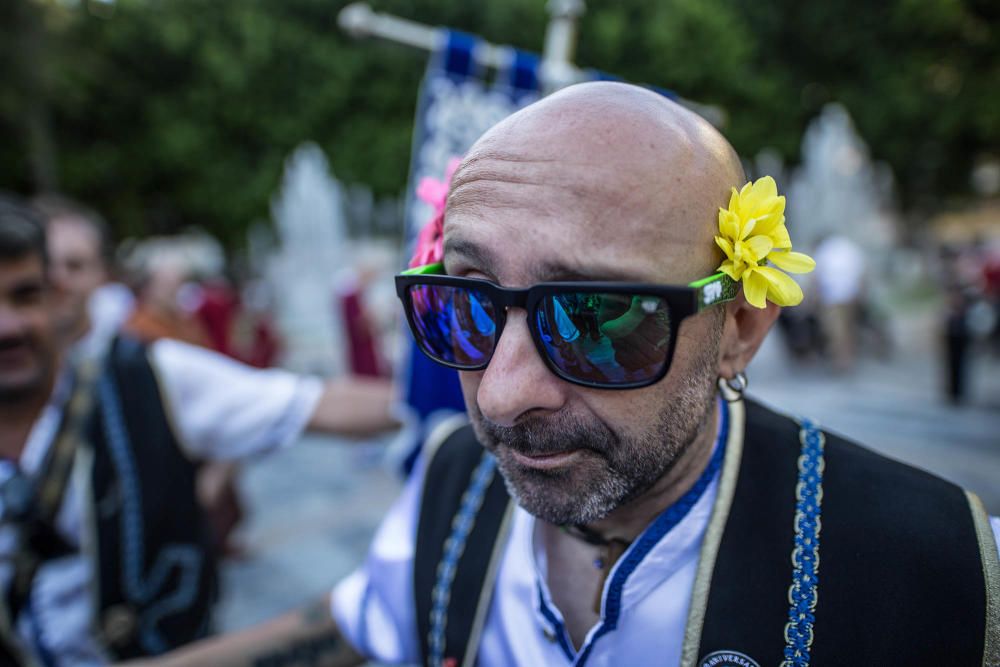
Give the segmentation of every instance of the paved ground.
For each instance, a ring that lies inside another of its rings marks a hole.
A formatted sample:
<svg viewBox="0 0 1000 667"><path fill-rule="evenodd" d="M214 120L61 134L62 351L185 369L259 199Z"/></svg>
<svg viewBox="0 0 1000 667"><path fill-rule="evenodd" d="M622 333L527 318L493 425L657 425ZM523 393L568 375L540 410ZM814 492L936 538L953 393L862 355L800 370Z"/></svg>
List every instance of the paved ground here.
<svg viewBox="0 0 1000 667"><path fill-rule="evenodd" d="M954 408L940 401L941 374L934 351L933 326L927 317L914 316L896 323L892 358L886 361L865 360L853 374L833 378L823 366L796 367L786 359L779 338L769 339L749 370L752 394L790 413L809 416L828 427L890 455L941 474L977 492L993 514L1000 514L1000 361L981 355L974 366L972 399L968 407ZM222 628L238 628L265 619L322 593L361 561L374 526L395 495L399 482L383 460L384 444L359 445L311 436L295 447L247 466L242 482L251 517L242 533L248 557L225 565Z"/></svg>

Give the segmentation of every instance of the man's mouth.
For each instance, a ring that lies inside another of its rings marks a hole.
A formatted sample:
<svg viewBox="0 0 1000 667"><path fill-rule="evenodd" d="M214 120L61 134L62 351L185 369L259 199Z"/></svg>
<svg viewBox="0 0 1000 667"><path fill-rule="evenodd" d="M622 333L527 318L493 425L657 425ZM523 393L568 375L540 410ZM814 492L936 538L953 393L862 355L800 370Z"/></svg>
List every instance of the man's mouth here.
<svg viewBox="0 0 1000 667"><path fill-rule="evenodd" d="M527 453L511 449L512 456L520 465L541 470L551 470L567 466L576 461L582 454L582 450L578 449L571 449L557 452L535 453Z"/></svg>
<svg viewBox="0 0 1000 667"><path fill-rule="evenodd" d="M0 341L0 367L19 366L32 359L32 349L30 345L23 341Z"/></svg>

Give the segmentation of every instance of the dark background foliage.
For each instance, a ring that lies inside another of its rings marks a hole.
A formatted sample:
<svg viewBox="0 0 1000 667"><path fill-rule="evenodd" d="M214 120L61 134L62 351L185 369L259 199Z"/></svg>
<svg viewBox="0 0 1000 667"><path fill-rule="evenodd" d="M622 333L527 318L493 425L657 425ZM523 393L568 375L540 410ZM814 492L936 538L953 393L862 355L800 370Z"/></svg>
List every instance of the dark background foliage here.
<svg viewBox="0 0 1000 667"><path fill-rule="evenodd" d="M279 184L284 159L301 141L314 140L325 150L339 179L368 184L377 195L397 194L405 187L413 110L426 55L395 44L353 40L338 29L335 16L345 2L333 0L87 0L8 0L0 5L0 61L6 64L0 87L0 187L28 194L57 188L104 211L120 234L163 233L196 224L232 245L240 244L247 225L269 216L269 201ZM831 100L846 105L874 156L893 167L904 208L916 219L970 196L969 171L976 161L997 156L1000 146L1000 61L997 46L1000 5L990 0L826 0L808 3L786 0L590 0L581 23L577 62L632 80L675 90L687 98L724 107L730 117L725 132L744 156L772 146L794 164L805 125ZM540 50L547 18L542 0L477 3L452 0L379 0L374 8L428 23L475 31L491 41Z"/></svg>

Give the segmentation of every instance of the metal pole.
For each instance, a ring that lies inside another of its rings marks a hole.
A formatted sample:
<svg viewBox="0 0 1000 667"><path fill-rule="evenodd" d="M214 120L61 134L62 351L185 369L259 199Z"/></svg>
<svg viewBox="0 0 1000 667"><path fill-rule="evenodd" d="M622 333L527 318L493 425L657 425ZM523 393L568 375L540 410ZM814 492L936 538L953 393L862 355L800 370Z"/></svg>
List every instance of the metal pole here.
<svg viewBox="0 0 1000 667"><path fill-rule="evenodd" d="M580 71L573 64L577 39L577 21L585 11L584 0L549 0L547 7L550 17L546 32L540 74L544 93L548 94L582 79Z"/></svg>
<svg viewBox="0 0 1000 667"><path fill-rule="evenodd" d="M355 2L344 7L338 15L338 25L346 32L356 38L360 38L374 36L424 50L435 51L441 47L445 39L445 31L440 28L430 26L389 14L376 12L365 2ZM504 47L481 41L477 46L473 55L478 62L488 67L499 68L509 66L512 56L512 50L508 47Z"/></svg>

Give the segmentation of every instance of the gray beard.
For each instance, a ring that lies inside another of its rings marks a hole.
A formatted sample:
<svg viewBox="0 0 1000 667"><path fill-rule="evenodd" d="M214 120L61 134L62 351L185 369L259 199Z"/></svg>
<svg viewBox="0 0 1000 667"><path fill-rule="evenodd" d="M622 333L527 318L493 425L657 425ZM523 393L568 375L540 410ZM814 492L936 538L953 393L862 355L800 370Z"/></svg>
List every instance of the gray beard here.
<svg viewBox="0 0 1000 667"><path fill-rule="evenodd" d="M557 525L584 524L599 520L647 491L671 469L697 438L710 419L716 390L714 372L707 362L713 355L705 355L686 376L673 396L667 396L647 428L634 435L618 434L597 418L587 419L560 413L545 417L528 417L509 427L500 426L489 421L476 410L471 410L474 428L481 443L496 456L509 493L519 504L536 517ZM514 451L528 455L549 454L573 449L582 450L578 459L560 470L540 470L524 466L513 455Z"/></svg>

